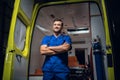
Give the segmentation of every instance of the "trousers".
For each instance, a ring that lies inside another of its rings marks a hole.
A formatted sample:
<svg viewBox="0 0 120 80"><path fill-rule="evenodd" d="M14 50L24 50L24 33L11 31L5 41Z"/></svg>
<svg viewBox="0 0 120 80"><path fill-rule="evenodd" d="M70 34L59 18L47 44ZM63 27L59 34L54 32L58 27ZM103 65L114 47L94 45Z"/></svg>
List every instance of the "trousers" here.
<svg viewBox="0 0 120 80"><path fill-rule="evenodd" d="M47 71L43 73L43 80L68 80L69 74L68 72L47 72Z"/></svg>

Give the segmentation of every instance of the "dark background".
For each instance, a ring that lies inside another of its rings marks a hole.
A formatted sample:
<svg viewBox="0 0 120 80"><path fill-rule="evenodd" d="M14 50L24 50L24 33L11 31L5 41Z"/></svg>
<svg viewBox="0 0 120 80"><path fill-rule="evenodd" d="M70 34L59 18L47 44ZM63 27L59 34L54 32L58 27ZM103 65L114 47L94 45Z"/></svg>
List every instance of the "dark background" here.
<svg viewBox="0 0 120 80"><path fill-rule="evenodd" d="M10 26L10 24L13 8L14 4L14 0L0 0L0 80L2 80L3 72L4 64L5 54L8 38Z"/></svg>
<svg viewBox="0 0 120 80"><path fill-rule="evenodd" d="M107 6L106 6L108 14L109 25L111 38L112 44L113 54L114 64L115 76L115 80L120 80L120 74L119 76L120 72L120 5L119 0L108 0L110 1L106 0L105 1Z"/></svg>

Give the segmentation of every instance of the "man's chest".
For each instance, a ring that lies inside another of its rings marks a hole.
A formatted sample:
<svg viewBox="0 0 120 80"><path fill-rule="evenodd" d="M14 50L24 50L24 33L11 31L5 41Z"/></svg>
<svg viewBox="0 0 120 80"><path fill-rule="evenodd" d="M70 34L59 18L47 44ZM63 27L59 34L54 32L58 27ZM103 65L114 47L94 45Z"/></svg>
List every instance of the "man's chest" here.
<svg viewBox="0 0 120 80"><path fill-rule="evenodd" d="M49 46L57 46L62 45L65 41L66 40L62 37L56 38L53 37L50 39Z"/></svg>

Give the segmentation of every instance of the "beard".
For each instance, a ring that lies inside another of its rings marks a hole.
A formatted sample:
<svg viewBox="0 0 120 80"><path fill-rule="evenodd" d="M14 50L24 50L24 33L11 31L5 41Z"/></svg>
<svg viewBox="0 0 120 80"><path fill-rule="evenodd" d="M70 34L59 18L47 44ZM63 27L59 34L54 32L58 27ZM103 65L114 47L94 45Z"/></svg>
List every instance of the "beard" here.
<svg viewBox="0 0 120 80"><path fill-rule="evenodd" d="M61 33L61 30L53 30L53 32L59 34L57 33Z"/></svg>
<svg viewBox="0 0 120 80"><path fill-rule="evenodd" d="M62 29L62 28L55 27L54 29L53 27L53 32L58 34L61 33Z"/></svg>

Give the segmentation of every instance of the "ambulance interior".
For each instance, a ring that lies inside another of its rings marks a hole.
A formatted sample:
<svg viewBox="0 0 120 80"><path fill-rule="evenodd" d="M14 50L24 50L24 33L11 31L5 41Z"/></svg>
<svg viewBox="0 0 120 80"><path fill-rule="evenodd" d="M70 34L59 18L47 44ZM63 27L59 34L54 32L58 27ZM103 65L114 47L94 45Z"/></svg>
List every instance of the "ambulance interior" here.
<svg viewBox="0 0 120 80"><path fill-rule="evenodd" d="M45 35L51 35L52 33L52 23L55 18L59 18L63 20L64 24L64 27L63 32L71 37L72 41L72 50L71 50L67 53L69 54L68 59L68 66L70 67L71 71L71 80L74 80L74 78L75 76L76 78L75 80L78 80L80 79L78 78L86 74L85 73L86 67L91 70L89 75L91 80L95 79L96 80L96 77L95 77L97 74L95 66L96 66L95 61L95 57L93 51L93 46L92 46L94 39L99 39L100 40L103 53L104 53L105 49L105 34L104 30L102 14L99 8L101 6L99 6L95 3L84 2L82 3L63 4L47 6L45 6L39 9L39 11L36 20L33 34L32 39L31 49L30 54L30 61L29 72L29 76L30 80L35 79L35 77L41 77L42 79L43 74L41 70L45 57L46 56L41 55L39 51L40 43L42 39ZM103 66L105 73L104 71L105 78L107 74L105 70L107 69L106 58L106 54L102 55L103 61ZM86 77L85 75L84 79Z"/></svg>

